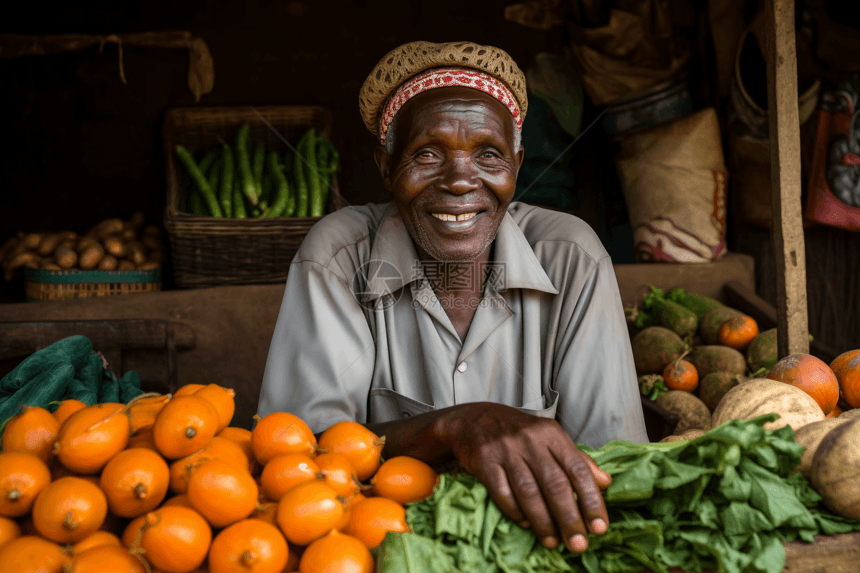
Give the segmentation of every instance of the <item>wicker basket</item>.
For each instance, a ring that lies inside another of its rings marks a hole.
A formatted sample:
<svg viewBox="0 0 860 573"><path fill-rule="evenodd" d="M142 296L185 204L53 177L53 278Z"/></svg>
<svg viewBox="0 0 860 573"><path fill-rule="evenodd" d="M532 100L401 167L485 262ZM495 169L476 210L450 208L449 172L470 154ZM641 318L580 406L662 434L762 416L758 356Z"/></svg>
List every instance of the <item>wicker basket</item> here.
<svg viewBox="0 0 860 573"><path fill-rule="evenodd" d="M25 295L27 301L42 301L148 292L156 292L161 290L162 270L109 271L77 270L56 271L26 268L25 273Z"/></svg>
<svg viewBox="0 0 860 573"><path fill-rule="evenodd" d="M183 169L174 152L176 144L182 145L197 157L201 150L218 148L223 142L233 142L237 128L246 123L250 124L251 142L264 142L266 149L285 154L309 128L314 127L321 136L328 137L331 129L331 114L326 108L313 106L265 106L259 107L176 108L168 111L164 127L164 140L167 163L167 200L165 225L171 245L176 286L186 288L244 284L277 283L285 281L290 264L306 234L321 217L253 219L217 218L193 215L179 210ZM339 194L337 180L333 175L328 204L328 213L341 208L344 204Z"/></svg>

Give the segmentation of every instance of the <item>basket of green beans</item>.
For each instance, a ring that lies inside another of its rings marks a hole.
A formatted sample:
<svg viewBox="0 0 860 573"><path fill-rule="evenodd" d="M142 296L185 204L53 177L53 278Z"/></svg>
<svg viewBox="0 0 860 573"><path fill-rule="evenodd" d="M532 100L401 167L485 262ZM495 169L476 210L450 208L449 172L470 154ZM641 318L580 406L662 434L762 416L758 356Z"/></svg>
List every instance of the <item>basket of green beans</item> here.
<svg viewBox="0 0 860 573"><path fill-rule="evenodd" d="M167 165L168 192L165 225L171 244L176 285L182 288L204 287L220 285L282 282L305 235L320 218L344 205L338 191L336 173L339 167L339 154L330 140L331 114L325 108L313 106L266 106L254 108L182 108L169 111L165 122L164 137Z"/></svg>

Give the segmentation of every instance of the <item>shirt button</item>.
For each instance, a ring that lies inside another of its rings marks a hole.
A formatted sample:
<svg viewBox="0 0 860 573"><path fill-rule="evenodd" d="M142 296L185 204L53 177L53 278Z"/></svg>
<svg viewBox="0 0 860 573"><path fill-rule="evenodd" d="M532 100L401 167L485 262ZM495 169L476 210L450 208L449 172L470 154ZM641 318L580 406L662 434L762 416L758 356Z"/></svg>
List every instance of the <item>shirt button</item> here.
<svg viewBox="0 0 860 573"><path fill-rule="evenodd" d="M466 371L467 367L467 366L466 362L463 362L458 365L457 370L462 373Z"/></svg>
<svg viewBox="0 0 860 573"><path fill-rule="evenodd" d="M412 414L406 411L403 411L402 413L402 417L405 418L409 418L411 415Z"/></svg>

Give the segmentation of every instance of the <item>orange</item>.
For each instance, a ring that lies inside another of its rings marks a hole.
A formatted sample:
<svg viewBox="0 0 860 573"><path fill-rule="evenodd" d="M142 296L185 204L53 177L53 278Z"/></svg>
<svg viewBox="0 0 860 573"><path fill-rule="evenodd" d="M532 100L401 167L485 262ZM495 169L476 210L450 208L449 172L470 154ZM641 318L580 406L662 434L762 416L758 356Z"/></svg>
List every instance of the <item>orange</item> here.
<svg viewBox="0 0 860 573"><path fill-rule="evenodd" d="M206 385L200 384L186 384L178 389L173 394L173 398L181 396L192 395L205 386Z"/></svg>
<svg viewBox="0 0 860 573"><path fill-rule="evenodd" d="M258 486L246 469L236 467L222 460L204 461L189 474L187 495L192 506L206 518L212 526L222 528L246 518L252 513L257 504L258 494Z"/></svg>
<svg viewBox="0 0 860 573"><path fill-rule="evenodd" d="M157 568L172 572L188 572L200 566L206 558L212 538L211 528L204 518L195 510L178 506L158 508L144 516L143 532L140 538L140 547L144 552L144 556L150 564ZM132 543L132 553L136 549Z"/></svg>
<svg viewBox="0 0 860 573"><path fill-rule="evenodd" d="M83 539L100 528L107 515L107 502L104 494L99 487L84 479L73 477L65 477L46 485L37 497L32 509L33 521L37 530L43 537L58 543L74 543Z"/></svg>
<svg viewBox="0 0 860 573"><path fill-rule="evenodd" d="M181 506L190 508L194 509L190 502L187 495L188 494L182 494L176 495L166 500L162 505L162 507L175 506Z"/></svg>
<svg viewBox="0 0 860 573"><path fill-rule="evenodd" d="M281 573L287 564L289 551L286 539L277 527L268 523L252 519L246 519L235 523L222 530L214 539L210 547L208 564L210 573Z"/></svg>
<svg viewBox="0 0 860 573"><path fill-rule="evenodd" d="M153 437L159 452L168 459L176 459L187 456L206 446L216 433L218 422L218 416L215 409L208 400L194 395L175 397L165 405L156 418L153 430Z"/></svg>
<svg viewBox="0 0 860 573"><path fill-rule="evenodd" d="M845 401L852 409L860 407L860 349L844 353L836 358L831 364L830 367L837 379L841 394Z"/></svg>
<svg viewBox="0 0 860 573"><path fill-rule="evenodd" d="M317 475L318 478L323 479L340 495L350 497L359 491L361 487L352 465L348 458L340 454L334 453L324 453L317 456L314 460L320 469Z"/></svg>
<svg viewBox="0 0 860 573"><path fill-rule="evenodd" d="M748 316L736 316L725 321L721 326L718 332L718 336L720 344L742 351L746 349L752 341L759 333L759 329L755 320Z"/></svg>
<svg viewBox="0 0 860 573"><path fill-rule="evenodd" d="M800 389L813 398L826 415L836 406L839 398L840 388L839 381L828 365L816 357L808 354L799 353L790 355L778 361L766 376L766 378L790 384Z"/></svg>
<svg viewBox="0 0 860 573"><path fill-rule="evenodd" d="M53 456L52 452L58 433L60 425L54 416L44 408L22 405L14 416L7 422L3 435L3 452L13 452L30 453L38 457L47 464L51 462Z"/></svg>
<svg viewBox="0 0 860 573"><path fill-rule="evenodd" d="M436 472L427 464L415 458L404 456L397 456L389 459L382 464L371 481L375 493L380 496L391 499L401 504L406 504L421 500L432 494L438 480Z"/></svg>
<svg viewBox="0 0 860 573"><path fill-rule="evenodd" d="M64 564L71 562L69 556L64 553L60 545L34 535L26 535L13 540L0 549L0 571L7 573L64 573Z"/></svg>
<svg viewBox="0 0 860 573"><path fill-rule="evenodd" d="M121 539L122 545L127 548L130 548L135 545L139 545L142 538L143 527L146 522L146 516L139 516L128 523L128 524L123 531Z"/></svg>
<svg viewBox="0 0 860 573"><path fill-rule="evenodd" d="M307 545L341 524L347 503L346 499L339 495L322 480L313 480L299 484L287 492L280 500L276 519L280 528L290 542L302 546Z"/></svg>
<svg viewBox="0 0 860 573"><path fill-rule="evenodd" d="M316 439L308 426L299 418L290 413L282 412L275 412L261 419L255 416L257 423L252 432L251 443L255 458L260 463L264 465L276 455L290 453L296 453L314 456L317 449Z"/></svg>
<svg viewBox="0 0 860 573"><path fill-rule="evenodd" d="M134 448L121 451L109 461L102 472L100 479L100 487L105 493L110 511L119 517L132 518L145 514L159 505L165 497L169 481L169 470L166 462L157 452L144 448Z"/></svg>
<svg viewBox="0 0 860 573"><path fill-rule="evenodd" d="M227 427L220 432L217 436L232 441L241 448L248 458L252 475L256 475L255 470L260 468L259 464L254 463L255 458L251 444L251 431L243 428Z"/></svg>
<svg viewBox="0 0 860 573"><path fill-rule="evenodd" d="M126 447L130 435L129 420L125 412L125 405L117 403L105 403L86 407L72 414L64 423L60 429L54 451L61 463L67 468L78 474L93 474L99 472L112 457Z"/></svg>
<svg viewBox="0 0 860 573"><path fill-rule="evenodd" d="M366 546L359 540L354 537L333 530L310 544L305 550L301 558L299 568L300 573L336 572L341 573L374 573L374 560Z"/></svg>
<svg viewBox="0 0 860 573"><path fill-rule="evenodd" d="M373 549L382 543L387 532L406 532L410 530L406 521L406 515L404 507L395 501L386 498L378 497L364 499L351 508L350 520L345 532L363 542L368 549Z"/></svg>
<svg viewBox="0 0 860 573"><path fill-rule="evenodd" d="M320 436L319 447L328 452L341 454L348 458L352 464L360 481L364 481L370 478L380 466L380 458L386 438L377 436L372 432L360 424L350 421L342 421L330 427Z"/></svg>
<svg viewBox="0 0 860 573"><path fill-rule="evenodd" d="M6 517L0 517L0 549L8 543L21 536L21 529L17 522Z"/></svg>
<svg viewBox="0 0 860 573"><path fill-rule="evenodd" d="M153 425L157 415L170 400L172 395L169 394L165 395L154 395L140 398L129 404L128 409L128 413L131 423L131 433L133 434L141 428Z"/></svg>
<svg viewBox="0 0 860 573"><path fill-rule="evenodd" d="M158 452L153 435L153 425L138 428L135 433L131 434L126 449L136 448L145 448Z"/></svg>
<svg viewBox="0 0 860 573"><path fill-rule="evenodd" d="M315 479L320 470L315 460L304 454L281 454L271 459L264 467L260 479L262 493L268 500L278 501L291 489L300 483Z"/></svg>
<svg viewBox="0 0 860 573"><path fill-rule="evenodd" d="M59 403L58 407L52 414L60 425L72 414L77 411L86 407L87 406L84 402L73 399L68 399Z"/></svg>
<svg viewBox="0 0 860 573"><path fill-rule="evenodd" d="M50 471L45 463L39 458L32 454L13 452L0 453L0 515L8 517L17 517L22 516L30 512L36 497L39 493L51 480Z"/></svg>
<svg viewBox="0 0 860 573"><path fill-rule="evenodd" d="M666 385L670 390L675 390L691 392L698 386L699 378L697 370L693 364L685 360L677 359L668 364L664 370L663 374L663 378Z"/></svg>
<svg viewBox="0 0 860 573"><path fill-rule="evenodd" d="M215 435L206 446L197 452L173 462L170 466L170 489L175 493L184 493L187 489L187 481L190 470L200 461L215 459L219 459L246 471L250 466L249 461L241 447L227 439Z"/></svg>
<svg viewBox="0 0 860 573"><path fill-rule="evenodd" d="M106 531L96 531L72 546L72 555L78 555L87 550L97 546L110 545L122 547L121 540L113 533Z"/></svg>
<svg viewBox="0 0 860 573"><path fill-rule="evenodd" d="M217 433L228 427L233 418L235 410L235 404L234 399L235 393L233 389L222 387L216 384L209 384L198 390L193 394L208 400L214 407L218 414L219 423Z"/></svg>
<svg viewBox="0 0 860 573"><path fill-rule="evenodd" d="M99 545L86 550L77 555L72 559L69 573L101 573L105 572L130 573L147 573L147 568L141 556L131 553L125 547L110 545Z"/></svg>

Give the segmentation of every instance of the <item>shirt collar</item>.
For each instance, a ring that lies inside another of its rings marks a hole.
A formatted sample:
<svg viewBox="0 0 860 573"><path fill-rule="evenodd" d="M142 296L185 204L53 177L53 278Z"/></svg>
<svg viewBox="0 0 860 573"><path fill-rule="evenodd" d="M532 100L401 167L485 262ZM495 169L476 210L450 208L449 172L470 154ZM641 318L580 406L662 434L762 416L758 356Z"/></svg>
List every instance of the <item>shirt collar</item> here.
<svg viewBox="0 0 860 573"><path fill-rule="evenodd" d="M367 302L395 292L406 285L425 277L413 242L394 202L389 202L372 246L369 261L366 266L368 272L365 292L361 302ZM553 285L521 230L510 214L506 212L495 237L494 256L490 278L496 290L500 291L516 288L536 290L554 294L559 292Z"/></svg>

